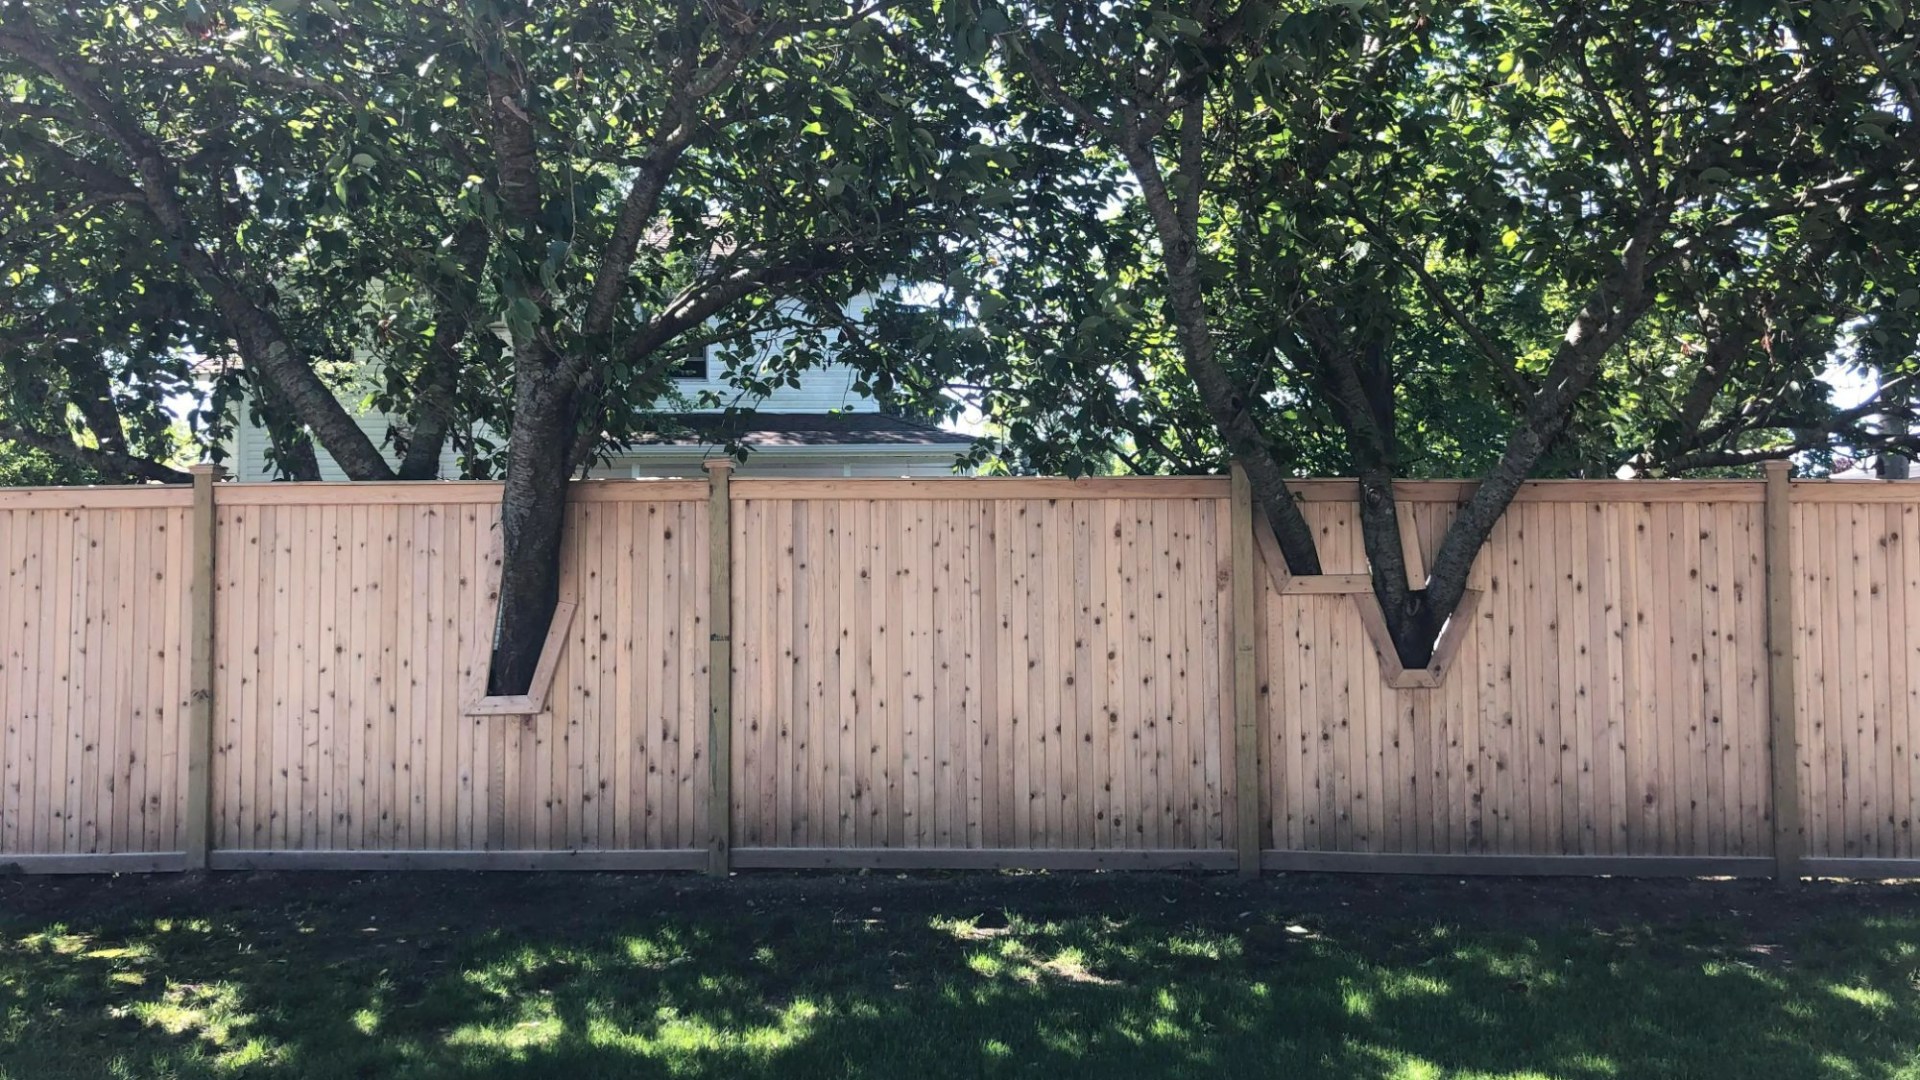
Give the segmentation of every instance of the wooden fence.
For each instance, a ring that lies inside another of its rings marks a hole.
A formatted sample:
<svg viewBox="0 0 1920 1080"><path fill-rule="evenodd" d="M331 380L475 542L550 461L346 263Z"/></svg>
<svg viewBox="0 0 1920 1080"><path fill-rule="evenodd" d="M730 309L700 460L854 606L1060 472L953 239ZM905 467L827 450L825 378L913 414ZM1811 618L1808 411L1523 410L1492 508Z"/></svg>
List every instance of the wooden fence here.
<svg viewBox="0 0 1920 1080"><path fill-rule="evenodd" d="M203 470L194 488L0 490L0 864L32 872L234 868L1185 867L1527 873L1920 874L1912 827L1920 776L1920 484L1813 482L1544 482L1527 485L1474 568L1471 594L1431 669L1407 672L1381 654L1350 482L1300 483L1326 573L1289 578L1238 484L1225 479L731 480L723 467L704 481L581 482L571 498L561 610L530 697L482 697L498 570L496 484L229 485ZM1403 485L1409 559L1416 576L1470 486L1428 482Z"/></svg>

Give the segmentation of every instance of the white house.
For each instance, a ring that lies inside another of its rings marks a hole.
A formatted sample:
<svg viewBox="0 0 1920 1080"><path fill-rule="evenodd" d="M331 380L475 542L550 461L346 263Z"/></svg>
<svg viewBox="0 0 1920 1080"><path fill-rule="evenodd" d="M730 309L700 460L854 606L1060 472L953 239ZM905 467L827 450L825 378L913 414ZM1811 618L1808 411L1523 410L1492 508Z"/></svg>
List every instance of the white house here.
<svg viewBox="0 0 1920 1080"><path fill-rule="evenodd" d="M797 387L780 386L765 398L737 403L753 410L728 419L717 409L666 414L680 434L649 438L590 470L595 478L698 477L702 460L723 454L729 433L751 452L739 471L745 475L882 477L950 475L972 442L971 436L883 412L876 401L854 390L855 372L846 365L828 364L803 371ZM268 461L268 433L243 416L228 444L228 466L237 480L255 482L275 479ZM702 356L689 360L677 374L677 389L687 401L701 401L705 392L720 400L733 400L739 392L726 382L716 347L709 347ZM388 430L400 421L376 411L358 411L355 420L392 462L399 459L387 442ZM345 480L344 473L323 450L317 450L323 480ZM458 479L461 473L451 447L442 455L441 478Z"/></svg>

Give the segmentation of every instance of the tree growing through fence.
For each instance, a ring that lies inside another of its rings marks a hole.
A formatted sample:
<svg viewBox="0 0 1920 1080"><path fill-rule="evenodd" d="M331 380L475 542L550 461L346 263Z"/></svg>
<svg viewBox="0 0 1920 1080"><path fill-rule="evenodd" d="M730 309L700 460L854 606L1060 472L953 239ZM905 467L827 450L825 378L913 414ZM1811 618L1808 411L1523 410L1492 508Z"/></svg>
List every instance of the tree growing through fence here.
<svg viewBox="0 0 1920 1080"><path fill-rule="evenodd" d="M1019 459L1074 472L1117 454L1133 469L1185 471L1240 459L1293 574L1319 572L1314 536L1289 495L1288 477L1319 470L1357 475L1372 582L1403 664L1422 667L1465 592L1470 567L1524 478L1545 472L1666 474L1737 466L1835 446L1912 450L1907 384L1916 375L1916 150L1915 31L1894 6L1819 4L1790 9L1744 3L1716 10L1635 1L1569 6L1190 2L1134 5L976 1L956 17L986 82L1017 105L1007 137L1082 148L1076 198L1051 219L1009 214L994 243L982 243L939 318L960 323L953 342L921 354L926 388L966 385ZM1482 482L1453 519L1420 582L1407 578L1393 478L1423 471L1477 474ZM1820 378L1829 363L1865 350L1879 357L1877 392L1842 409Z"/></svg>
<svg viewBox="0 0 1920 1080"><path fill-rule="evenodd" d="M477 475L502 465L505 574L495 685L509 693L530 677L556 597L567 476L640 429L687 348L730 342L742 391L765 392L849 326L845 301L903 276L1011 159L968 134L980 109L958 82L923 78L925 37L908 5L733 0L391 3L26 4L0 4L0 203L10 267L0 314L12 408L0 434L116 479L177 481L167 409L194 385L193 363L235 362L197 419L202 437L217 441L242 393L272 435L274 460L286 476L317 479L316 442L354 480L431 478L450 439ZM396 470L342 402L336 387L363 360L378 369L377 405L407 418ZM789 355L763 370L743 363L738 345L780 330ZM504 450L483 443L485 429L508 435Z"/></svg>

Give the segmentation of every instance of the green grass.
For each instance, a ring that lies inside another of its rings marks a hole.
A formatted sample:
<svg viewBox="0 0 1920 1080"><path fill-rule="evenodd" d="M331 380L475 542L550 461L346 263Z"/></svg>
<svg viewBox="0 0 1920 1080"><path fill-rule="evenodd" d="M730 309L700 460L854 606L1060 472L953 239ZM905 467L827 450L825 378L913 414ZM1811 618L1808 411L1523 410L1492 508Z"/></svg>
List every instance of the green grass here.
<svg viewBox="0 0 1920 1080"><path fill-rule="evenodd" d="M1759 883L1473 882L1285 876L1245 886L1226 878L1166 876L740 877L722 884L669 876L239 875L211 877L0 882L0 1075L8 1078L265 1076L422 1077L1161 1077L1920 1077L1920 907L1904 887L1828 885L1782 895Z"/></svg>

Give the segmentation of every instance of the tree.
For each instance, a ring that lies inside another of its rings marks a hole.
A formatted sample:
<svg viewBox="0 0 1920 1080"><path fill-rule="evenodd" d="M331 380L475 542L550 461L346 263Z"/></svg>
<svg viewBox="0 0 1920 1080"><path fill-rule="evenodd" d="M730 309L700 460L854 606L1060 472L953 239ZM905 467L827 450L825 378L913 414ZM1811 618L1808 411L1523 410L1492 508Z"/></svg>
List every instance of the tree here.
<svg viewBox="0 0 1920 1080"><path fill-rule="evenodd" d="M502 615L491 674L495 692L513 692L529 680L557 595L566 479L598 453L631 437L688 343L720 339L738 363L752 334L781 326L798 363L846 325L846 298L903 279L966 205L961 193L1006 169L1006 157L973 144L975 101L956 81L928 80L912 11L809 0L763 3L748 0L379 2L182 3L149 11L110 1L49 6L0 0L0 66L11 168L28 183L1 199L7 220L32 220L44 209L145 255L141 270L194 293L168 310L191 316L193 348L237 357L287 473L312 475L312 439L355 480L391 479L397 474L335 396L339 374L369 360L381 371L380 403L407 417L399 477L428 476L447 439L461 439L476 471L493 467L476 430L504 432ZM23 318L55 304L59 285L36 281L26 291ZM101 266L69 267L63 281L96 285Z"/></svg>
<svg viewBox="0 0 1920 1080"><path fill-rule="evenodd" d="M994 44L982 76L1016 104L1014 136L1083 148L1085 185L1107 187L1074 221L1016 222L952 302L977 328L973 349L949 348L928 363L972 368L1017 445L1061 422L1149 467L1227 454L1243 462L1293 573L1319 572L1312 541L1286 490L1286 478L1336 456L1360 480L1363 533L1375 591L1403 664L1422 667L1463 596L1473 560L1523 480L1546 469L1673 471L1734 466L1837 442L1913 445L1871 423L1904 383L1897 377L1859 409L1833 409L1817 375L1849 337L1912 341L1915 147L1908 79L1914 30L1858 7L1704 9L1637 2L1435 8L1425 4L997 3L970 3L956 33ZM1438 443L1480 475L1417 584L1406 579L1392 479ZM1042 310L1038 329L1002 338L1005 311ZM1025 366L1064 376L1007 386L991 370ZM1064 416L1068 393L1103 404Z"/></svg>

